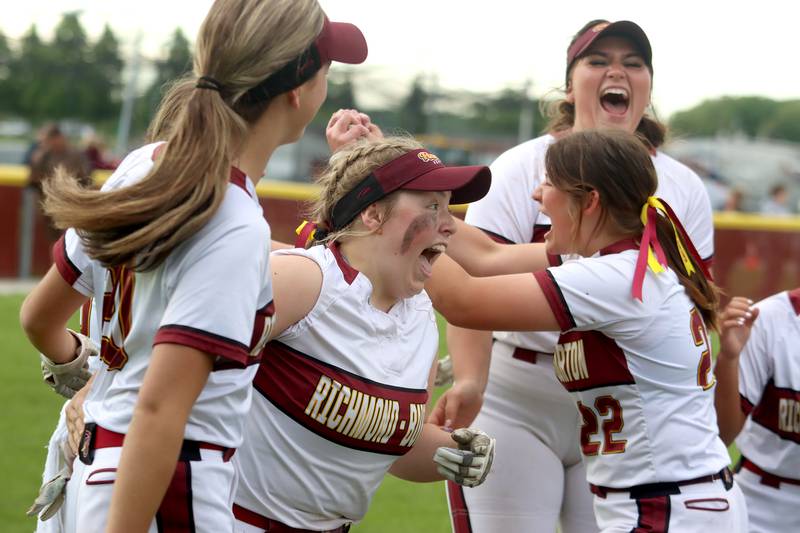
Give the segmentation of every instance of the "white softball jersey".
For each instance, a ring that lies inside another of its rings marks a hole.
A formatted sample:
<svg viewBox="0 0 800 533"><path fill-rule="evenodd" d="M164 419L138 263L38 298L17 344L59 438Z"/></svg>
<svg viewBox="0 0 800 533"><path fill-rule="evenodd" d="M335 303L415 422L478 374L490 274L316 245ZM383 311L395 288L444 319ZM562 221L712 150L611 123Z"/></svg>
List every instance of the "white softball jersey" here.
<svg viewBox="0 0 800 533"><path fill-rule="evenodd" d="M490 167L492 174L491 188L485 197L469 205L465 218L465 222L482 229L502 242L515 243L543 242L545 233L550 229L550 218L540 212L540 204L532 199L533 191L545 180L545 157L547 149L556 139L551 135L547 134L512 148L500 155ZM693 242L701 258L709 261L713 255L713 223L711 207L707 192L700 178L690 169L662 152L656 152L652 159L658 175L658 185L656 196L664 199L674 210ZM495 332L496 338L512 345L544 353L552 353L557 336L549 332Z"/></svg>
<svg viewBox="0 0 800 533"><path fill-rule="evenodd" d="M424 292L396 303L387 314L370 305L372 285L366 276L351 268L335 246L276 251L273 253L302 255L318 263L324 277L319 298L308 315L267 344L254 384L253 405L247 420L244 444L233 458L240 477L235 504L248 511L294 527L315 530L328 530L362 519L372 497L393 462L411 449L422 431L428 394L428 379L438 346L438 332L430 299Z"/></svg>
<svg viewBox="0 0 800 533"><path fill-rule="evenodd" d="M761 313L754 324L750 337L740 357L739 391L743 409L749 414L742 431L736 439L736 443L743 456L757 465L761 469L774 475L800 480L800 352L800 287L791 291L785 291L769 297L756 304Z"/></svg>
<svg viewBox="0 0 800 533"><path fill-rule="evenodd" d="M601 251L601 256L570 261L535 274L562 331L555 349L553 366L557 378L575 398L582 418L580 441L590 483L607 487L622 488L651 483L688 480L717 473L729 463L727 451L718 435L713 393L714 380L711 365L711 349L702 317L671 269L657 275L648 270L643 284L643 302L631 297L631 286L638 252L633 241Z"/></svg>
<svg viewBox="0 0 800 533"><path fill-rule="evenodd" d="M215 355L214 369L190 413L184 437L235 449L241 443L244 418L249 408L252 378L255 374L265 325L273 313L269 266L270 232L259 205L252 182L236 168L231 170L231 181L221 206L204 227L173 250L159 266L149 272L135 272L125 267L106 269L102 281L94 274L74 232L68 232L62 246L56 246L56 264L64 279L81 292L103 302L102 323L101 367L84 406L85 420L117 433L127 432L153 347L161 343L181 344ZM104 190L125 187L144 177L152 169L157 143L145 146L131 153L103 186Z"/></svg>
<svg viewBox="0 0 800 533"><path fill-rule="evenodd" d="M735 442L742 453L742 466L735 476L746 500L750 524L750 533L770 533L776 531L800 531L800 515L796 512L800 501L800 357L796 348L800 343L800 288L770 296L757 304L760 314L740 357L739 388L742 407L749 416Z"/></svg>

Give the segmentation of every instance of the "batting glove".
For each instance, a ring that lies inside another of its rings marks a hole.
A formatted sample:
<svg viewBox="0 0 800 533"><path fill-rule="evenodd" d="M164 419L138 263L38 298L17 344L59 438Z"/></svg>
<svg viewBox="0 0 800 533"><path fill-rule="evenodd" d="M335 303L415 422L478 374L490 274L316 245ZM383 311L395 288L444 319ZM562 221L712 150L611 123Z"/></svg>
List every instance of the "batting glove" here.
<svg viewBox="0 0 800 533"><path fill-rule="evenodd" d="M437 371L434 383L435 386L439 386L452 385L453 381L453 369L452 360L449 354L444 357L437 360Z"/></svg>
<svg viewBox="0 0 800 533"><path fill-rule="evenodd" d="M46 521L56 514L61 507L64 501L66 492L66 485L72 474L72 463L75 456L70 451L65 441L62 441L61 448L60 463L62 466L61 470L51 479L42 485L34 502L26 513L29 517L39 515L40 521Z"/></svg>
<svg viewBox="0 0 800 533"><path fill-rule="evenodd" d="M447 447L438 447L433 459L437 466L437 471L445 478L465 487L474 487L482 484L490 470L494 455L496 441L480 430L472 428L458 428L451 435L452 439L458 443L458 449Z"/></svg>
<svg viewBox="0 0 800 533"><path fill-rule="evenodd" d="M72 330L67 330L80 342L76 352L76 358L68 363L60 364L55 363L43 354L40 354L42 372L44 381L49 385L59 394L69 399L86 384L91 375L88 369L88 356L98 355L98 349L92 340L85 336Z"/></svg>

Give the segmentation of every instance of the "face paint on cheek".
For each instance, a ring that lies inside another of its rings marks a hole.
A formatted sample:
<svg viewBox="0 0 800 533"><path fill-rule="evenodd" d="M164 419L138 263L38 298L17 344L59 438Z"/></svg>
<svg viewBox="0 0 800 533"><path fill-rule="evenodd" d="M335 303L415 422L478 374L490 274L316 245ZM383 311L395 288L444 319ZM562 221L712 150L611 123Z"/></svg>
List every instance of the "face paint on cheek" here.
<svg viewBox="0 0 800 533"><path fill-rule="evenodd" d="M407 253L416 237L421 233L429 229L435 228L436 224L436 213L427 214L419 215L412 220L404 234L400 250L401 255Z"/></svg>

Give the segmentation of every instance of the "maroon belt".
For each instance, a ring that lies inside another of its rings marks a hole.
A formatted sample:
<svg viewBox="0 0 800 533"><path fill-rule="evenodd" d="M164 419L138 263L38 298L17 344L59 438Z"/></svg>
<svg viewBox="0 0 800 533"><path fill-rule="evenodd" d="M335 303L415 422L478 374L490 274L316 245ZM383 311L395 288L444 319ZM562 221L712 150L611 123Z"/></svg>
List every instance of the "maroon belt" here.
<svg viewBox="0 0 800 533"><path fill-rule="evenodd" d="M114 432L93 424L86 424L79 448L79 454L83 462L87 464L91 464L94 450L104 448L119 447L123 446L125 435L120 433ZM223 460L227 463L231 458L237 449L229 448L214 444L204 442L188 440L184 440L182 444L180 456L182 460L200 460L200 449L216 450L222 452Z"/></svg>
<svg viewBox="0 0 800 533"><path fill-rule="evenodd" d="M264 529L265 532L274 533L347 533L350 528L350 524L346 524L335 529L327 530L314 530L294 528L276 520L271 519L237 505L233 503L233 514L239 520L248 524Z"/></svg>
<svg viewBox="0 0 800 533"><path fill-rule="evenodd" d="M516 347L513 352L512 355L513 358L533 364L537 364L537 359L539 355L552 356L552 354L545 353L531 350L519 347Z"/></svg>
<svg viewBox="0 0 800 533"><path fill-rule="evenodd" d="M590 483L590 488L591 492L601 498L605 498L608 493L629 493L631 499L638 499L655 497L673 494L679 494L681 486L710 482L717 480L723 480L726 490L729 490L733 484L733 478L730 471L727 467L716 473L687 480L672 482L664 482L644 484L626 488L618 488L599 486Z"/></svg>
<svg viewBox="0 0 800 533"><path fill-rule="evenodd" d="M783 483L800 486L800 480L776 475L765 471L743 456L741 462L741 467L751 471L761 477L761 484L774 488L779 489L782 482Z"/></svg>

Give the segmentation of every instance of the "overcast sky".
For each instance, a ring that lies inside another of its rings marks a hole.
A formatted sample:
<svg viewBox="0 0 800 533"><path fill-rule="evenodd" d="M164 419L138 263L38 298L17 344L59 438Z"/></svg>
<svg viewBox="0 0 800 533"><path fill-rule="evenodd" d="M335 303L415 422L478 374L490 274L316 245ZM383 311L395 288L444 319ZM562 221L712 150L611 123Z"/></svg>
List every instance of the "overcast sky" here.
<svg viewBox="0 0 800 533"><path fill-rule="evenodd" d="M539 96L563 83L565 50L572 35L588 20L597 18L633 20L643 27L653 44L654 82L653 100L662 117L722 95L760 95L776 99L800 98L798 19L789 13L791 2L772 0L749 2L709 0L674 0L670 1L624 0L609 2L578 0L567 2L511 0L319 0L332 20L355 22L364 31L371 51L367 60L371 75L399 80L393 85L401 87L419 72L437 80L446 89L496 90L506 86L522 87L527 79L532 82L531 93ZM64 11L82 10L81 20L91 37L96 37L107 22L130 49L135 33L141 32L143 53L155 55L178 25L192 41L212 0L24 0L4 9L0 22L0 28L9 37L18 38L35 22L41 35L48 37Z"/></svg>

